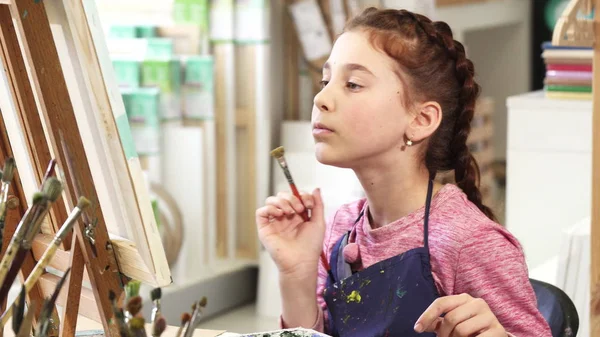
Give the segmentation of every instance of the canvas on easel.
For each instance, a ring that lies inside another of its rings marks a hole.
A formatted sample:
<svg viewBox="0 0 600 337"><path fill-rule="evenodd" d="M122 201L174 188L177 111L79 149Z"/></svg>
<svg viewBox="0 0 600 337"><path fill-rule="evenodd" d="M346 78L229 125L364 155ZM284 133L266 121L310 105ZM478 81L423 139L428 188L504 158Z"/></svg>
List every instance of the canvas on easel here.
<svg viewBox="0 0 600 337"><path fill-rule="evenodd" d="M81 292L81 298L74 299L68 295L62 300L66 311L78 313L80 299L87 302L81 305L82 313L104 323L105 331L110 334L108 320L111 315L108 293L109 289L119 293L123 285L121 274L152 286L167 286L172 282L170 272L141 168L133 143L122 99L115 79L94 1L90 0L36 1L0 1L0 42L3 67L0 83L0 108L10 147L16 161L23 195L30 196L36 191L50 159L57 160L56 175L66 185L62 204L57 206L34 244L33 254L36 260L48 244L48 236L53 235L64 221L67 209L71 209L79 196L85 196L93 202L88 213L90 221L75 227L74 241L67 240L50 266L65 271L65 265L76 264L80 270L71 271L69 292ZM42 290L51 286L56 281L49 272L40 282ZM80 289L85 277L92 283L92 289ZM20 201L24 206L29 201L23 196ZM90 307L98 307L95 317ZM86 264L86 276L83 271L83 260Z"/></svg>

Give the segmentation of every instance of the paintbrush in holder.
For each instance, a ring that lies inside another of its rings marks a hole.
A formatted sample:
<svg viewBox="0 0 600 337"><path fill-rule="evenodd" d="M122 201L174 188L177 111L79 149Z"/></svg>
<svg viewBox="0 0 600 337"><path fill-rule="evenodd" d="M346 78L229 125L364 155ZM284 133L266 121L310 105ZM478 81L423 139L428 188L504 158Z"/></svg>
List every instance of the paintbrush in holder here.
<svg viewBox="0 0 600 337"><path fill-rule="evenodd" d="M27 254L31 249L35 235L39 233L42 223L50 208L50 205L56 201L60 196L63 189L62 185L58 179L54 177L50 177L44 184L42 188L45 197L42 200L42 204L37 210L36 214L32 219L32 224L29 225L24 236L20 242L17 242L17 251L4 280L0 287L0 303L5 301L11 286L19 272Z"/></svg>
<svg viewBox="0 0 600 337"><path fill-rule="evenodd" d="M71 230L81 214L91 203L85 198L81 197L76 207L72 211L65 222L60 228L60 229L56 234L53 240L35 266L25 281L23 285L26 292L29 292L42 275L54 256L63 240ZM3 327L10 318L12 314L13 305L10 305L0 319L0 323Z"/></svg>
<svg viewBox="0 0 600 337"><path fill-rule="evenodd" d="M36 331L37 333L35 337L46 337L51 324L55 324L50 319L52 315L56 301L61 290L70 272L71 268L68 268L60 280L57 284L53 293L51 297L45 300L42 309L40 316L38 319L39 322Z"/></svg>

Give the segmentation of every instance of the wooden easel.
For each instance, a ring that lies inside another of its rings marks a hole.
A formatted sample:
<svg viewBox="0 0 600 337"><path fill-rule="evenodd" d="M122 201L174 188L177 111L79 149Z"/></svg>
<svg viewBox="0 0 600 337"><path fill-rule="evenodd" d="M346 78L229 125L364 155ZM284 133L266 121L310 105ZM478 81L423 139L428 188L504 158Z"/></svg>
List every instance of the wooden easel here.
<svg viewBox="0 0 600 337"><path fill-rule="evenodd" d="M552 41L553 45L574 46L593 46L594 50L593 63L593 75L592 90L593 94L592 157L592 180L591 235L591 276L590 280L591 290L590 336L600 336L600 311L597 307L600 302L600 174L600 15L598 11L600 7L600 0L572 0L565 9L563 15L556 24ZM578 19L577 14L581 12L588 15L595 9L593 20Z"/></svg>
<svg viewBox="0 0 600 337"><path fill-rule="evenodd" d="M69 94L46 12L45 1L21 0L0 0L0 46L2 63L7 74L13 100L23 129L39 184L51 158L57 160L57 174L66 186L63 199L53 207L50 219L52 229L56 231L66 218L66 210L74 207L80 194L93 202L88 213L94 224L87 224L80 221L74 228L74 234L71 240L67 240L55 258L52 267L63 271L71 267L71 274L58 302L65 310L59 323L57 315L51 332L52 336L74 336L78 313L82 310L90 310L95 304L106 335L118 337L118 331L109 323L112 313L108 295L111 290L119 296L123 289L123 283L98 199ZM12 194L19 198L19 209L9 210L4 239L6 243L26 208L29 196L25 195L17 174L14 180ZM41 304L44 297L48 296L58 280L54 274L46 273L29 294L27 302L36 301ZM0 117L0 164L8 156L13 155L10 142L5 131L4 119ZM31 271L35 263L33 254L27 258L21 276L24 280ZM47 235L39 235L35 244L42 251L48 244ZM84 265L91 285L91 292L83 289ZM63 142L72 160L72 171L68 170L67 155L63 149ZM71 1L74 11L83 9L81 2ZM85 235L89 225L94 226L94 235ZM40 112L36 105L35 96L39 99ZM19 38L23 45L24 55L19 45ZM31 69L31 79L28 75L27 68Z"/></svg>

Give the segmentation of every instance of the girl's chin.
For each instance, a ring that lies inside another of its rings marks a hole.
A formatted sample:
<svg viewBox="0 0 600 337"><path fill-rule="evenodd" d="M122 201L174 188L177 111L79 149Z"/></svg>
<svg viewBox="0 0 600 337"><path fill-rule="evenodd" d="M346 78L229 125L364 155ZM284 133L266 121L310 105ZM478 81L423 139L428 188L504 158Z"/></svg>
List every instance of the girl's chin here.
<svg viewBox="0 0 600 337"><path fill-rule="evenodd" d="M317 161L324 165L333 166L343 168L347 168L347 163L344 162L343 158L339 152L327 145L321 143L317 143L315 149L315 154Z"/></svg>

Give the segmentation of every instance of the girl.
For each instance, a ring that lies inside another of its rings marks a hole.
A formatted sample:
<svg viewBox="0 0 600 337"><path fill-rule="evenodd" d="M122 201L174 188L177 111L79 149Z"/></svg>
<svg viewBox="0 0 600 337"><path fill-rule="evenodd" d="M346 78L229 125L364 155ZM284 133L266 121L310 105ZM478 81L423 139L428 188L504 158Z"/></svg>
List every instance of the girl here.
<svg viewBox="0 0 600 337"><path fill-rule="evenodd" d="M324 164L353 169L365 190L366 199L343 206L326 225L320 191L302 195L302 202L286 192L270 198L255 212L259 237L278 267L283 309L281 320L282 327L307 327L335 336L429 336L534 337L551 337L549 327L537 309L522 250L517 240L497 223L490 209L483 205L477 185L479 170L466 144L479 87L474 80L473 63L466 57L463 45L454 40L449 25L403 10L379 10L370 8L348 23L343 33L339 36L323 69L322 90L315 96L312 119L317 159ZM433 182L436 172L454 170L456 183L443 186ZM310 209L311 219L305 223L299 214L306 209ZM328 261L318 260L323 249Z"/></svg>

